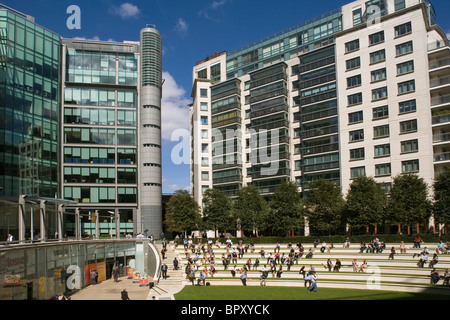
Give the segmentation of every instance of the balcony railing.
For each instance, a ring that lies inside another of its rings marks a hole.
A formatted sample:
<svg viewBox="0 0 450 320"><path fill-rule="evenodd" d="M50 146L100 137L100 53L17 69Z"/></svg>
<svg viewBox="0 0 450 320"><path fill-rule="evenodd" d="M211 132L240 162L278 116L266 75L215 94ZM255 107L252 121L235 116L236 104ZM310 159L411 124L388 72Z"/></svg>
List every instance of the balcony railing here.
<svg viewBox="0 0 450 320"><path fill-rule="evenodd" d="M436 143L446 142L450 142L450 133L446 133L442 134L437 134L433 136L433 142Z"/></svg>
<svg viewBox="0 0 450 320"><path fill-rule="evenodd" d="M434 156L434 160L435 162L450 161L450 152L446 152L444 153L436 153Z"/></svg>
<svg viewBox="0 0 450 320"><path fill-rule="evenodd" d="M441 41L435 41L431 43L428 44L428 51L431 51L442 48L450 46L449 45L449 41L443 40L439 40Z"/></svg>
<svg viewBox="0 0 450 320"><path fill-rule="evenodd" d="M433 116L432 119L432 124L440 124L450 122L450 113L448 114L436 116Z"/></svg>
<svg viewBox="0 0 450 320"><path fill-rule="evenodd" d="M429 68L430 70L440 68L446 66L450 66L450 57L446 58L431 60L429 63Z"/></svg>
<svg viewBox="0 0 450 320"><path fill-rule="evenodd" d="M450 94L446 94L446 95L432 97L431 100L431 104L432 106L436 106L438 105L450 103Z"/></svg>
<svg viewBox="0 0 450 320"><path fill-rule="evenodd" d="M430 79L430 87L433 88L450 84L450 76L446 76L444 77L438 77Z"/></svg>

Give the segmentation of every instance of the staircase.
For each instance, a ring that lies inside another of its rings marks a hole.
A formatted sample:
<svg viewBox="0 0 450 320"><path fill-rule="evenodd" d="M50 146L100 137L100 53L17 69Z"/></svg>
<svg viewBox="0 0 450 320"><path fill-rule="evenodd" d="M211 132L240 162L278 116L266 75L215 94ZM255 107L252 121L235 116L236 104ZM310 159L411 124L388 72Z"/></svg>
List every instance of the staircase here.
<svg viewBox="0 0 450 320"><path fill-rule="evenodd" d="M183 282L185 279L184 266L182 257L180 257L178 252L174 249L173 242L170 242L166 247L167 250L165 255L165 259L162 259L161 263L167 265L168 269L167 274L168 278L164 280L162 276L161 276L157 285L150 290L149 295L149 300L154 296L160 300L173 300L173 294L177 293L182 290L184 286ZM176 257L179 262L178 266L178 270L173 270L173 261ZM156 248L160 253L163 247L161 243L155 243Z"/></svg>

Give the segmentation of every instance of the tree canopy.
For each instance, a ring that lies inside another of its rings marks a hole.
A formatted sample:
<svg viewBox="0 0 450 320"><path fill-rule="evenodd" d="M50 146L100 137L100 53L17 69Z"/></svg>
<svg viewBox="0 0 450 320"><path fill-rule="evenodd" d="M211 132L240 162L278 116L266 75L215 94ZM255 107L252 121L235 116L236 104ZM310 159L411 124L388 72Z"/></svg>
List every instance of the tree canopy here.
<svg viewBox="0 0 450 320"><path fill-rule="evenodd" d="M309 226L323 232L336 233L337 229L343 225L343 211L345 203L344 199L343 199L340 186L329 181L321 179L312 183L305 199L305 205L306 215L309 222Z"/></svg>
<svg viewBox="0 0 450 320"><path fill-rule="evenodd" d="M298 189L299 189L296 183L290 181L288 182L283 182L276 188L273 196L270 202L270 212L269 219L273 232L283 235L285 235L288 230L299 230L304 226L304 222L302 204L302 199Z"/></svg>
<svg viewBox="0 0 450 320"><path fill-rule="evenodd" d="M387 196L381 185L375 181L372 177L367 177L364 176L354 179L347 194L345 209L345 215L347 222L351 228L356 229L365 228L370 226L374 227L380 225L384 222L387 203Z"/></svg>
<svg viewBox="0 0 450 320"><path fill-rule="evenodd" d="M166 215L165 224L167 227L168 231L177 232L182 232L190 234L192 231L196 231L201 229L201 219L200 208L198 204L192 196L186 191L181 190L177 190L174 194L170 199L167 204L167 211Z"/></svg>

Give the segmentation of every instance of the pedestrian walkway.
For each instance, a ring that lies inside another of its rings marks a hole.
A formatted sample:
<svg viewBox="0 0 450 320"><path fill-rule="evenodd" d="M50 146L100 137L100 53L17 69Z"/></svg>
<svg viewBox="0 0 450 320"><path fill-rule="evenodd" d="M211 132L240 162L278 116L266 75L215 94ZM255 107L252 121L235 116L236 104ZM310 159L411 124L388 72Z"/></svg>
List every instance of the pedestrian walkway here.
<svg viewBox="0 0 450 320"><path fill-rule="evenodd" d="M174 300L174 294L179 292L184 288L183 279L184 281L183 262L181 261L179 270L172 270L172 262L175 257L181 260L178 253L173 247L173 245L168 245L167 248L166 259L161 263L165 263L169 266L168 279L161 279L157 285L151 289L149 286L142 286L138 283L134 283L132 279L128 279L128 277L121 277L117 283L112 279L104 281L102 283L95 285L91 285L71 296L71 300L121 300L121 292L125 289L128 293L130 300L153 300L153 296L157 300ZM159 252L162 246L159 244L156 246Z"/></svg>
<svg viewBox="0 0 450 320"><path fill-rule="evenodd" d="M121 300L121 292L125 289L128 293L130 300L149 300L149 286L143 286L141 287L139 283L133 283L133 280L126 277L119 278L117 284L113 279L107 280L95 285L91 285L71 296L71 300Z"/></svg>

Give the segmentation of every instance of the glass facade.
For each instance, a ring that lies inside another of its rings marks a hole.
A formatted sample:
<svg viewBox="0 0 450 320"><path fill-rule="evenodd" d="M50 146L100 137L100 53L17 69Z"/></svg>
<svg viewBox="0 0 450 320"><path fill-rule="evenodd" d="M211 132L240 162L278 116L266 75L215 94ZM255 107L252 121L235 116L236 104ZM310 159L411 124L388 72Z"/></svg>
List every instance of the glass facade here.
<svg viewBox="0 0 450 320"><path fill-rule="evenodd" d="M0 300L50 300L63 293L67 296L91 284L90 272L96 269L98 273L98 281L103 281L111 278L113 266L118 265L120 276L126 275L126 268L131 260L136 258L136 242L126 242L118 243L97 241L86 243L76 242L68 244L44 244L33 247L0 252L0 259L2 263L0 269L0 276L4 281L0 295ZM72 282L72 286L67 285L74 277L76 271L80 276L79 282Z"/></svg>
<svg viewBox="0 0 450 320"><path fill-rule="evenodd" d="M128 204L137 206L137 140L138 128L137 117L138 103L137 99L138 53L132 52L135 47L126 45L122 48L116 44L106 44L99 45L94 42L64 41L66 62L62 140L64 144L64 165L62 174L64 198L78 202L84 206L111 204Z"/></svg>
<svg viewBox="0 0 450 320"><path fill-rule="evenodd" d="M53 197L58 193L58 171L59 107L59 66L60 56L59 49L61 41L59 36L25 19L6 10L0 10L0 53L2 62L0 69L0 160L0 185L4 187L3 195L8 196L17 196L21 194L30 196Z"/></svg>

